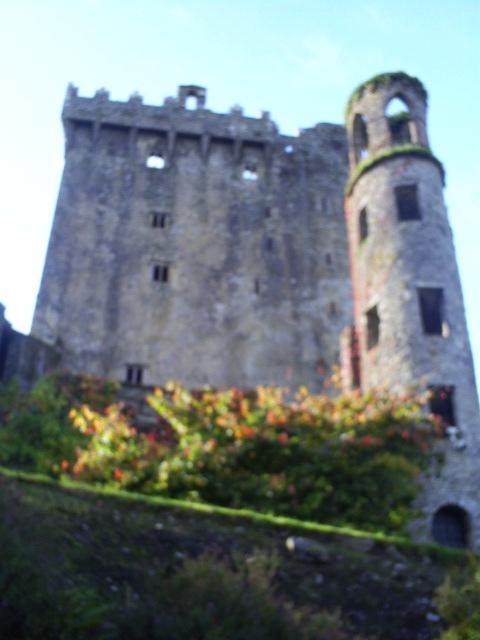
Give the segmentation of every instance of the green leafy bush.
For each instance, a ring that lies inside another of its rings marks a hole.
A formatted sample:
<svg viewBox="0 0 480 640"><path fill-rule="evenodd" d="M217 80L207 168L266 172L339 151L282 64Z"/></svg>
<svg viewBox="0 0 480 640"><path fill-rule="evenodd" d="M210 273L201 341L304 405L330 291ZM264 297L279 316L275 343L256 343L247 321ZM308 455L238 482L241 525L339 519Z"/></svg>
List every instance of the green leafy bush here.
<svg viewBox="0 0 480 640"><path fill-rule="evenodd" d="M103 408L116 397L118 385L92 376L74 376L70 374L61 373L47 376L38 381L31 391L22 391L13 383L0 386L0 463L20 468L56 475L70 468L76 457L76 451L87 439L77 430L73 428L68 417L69 409L87 401L92 407Z"/></svg>
<svg viewBox="0 0 480 640"><path fill-rule="evenodd" d="M363 528L402 531L412 514L411 506L417 491L416 479L421 469L428 463L433 427L426 421L420 401L410 397L392 398L385 393L354 394L335 398L311 395L306 389L300 389L292 402L286 402L282 389L259 387L256 391L247 393L237 389L222 391L205 390L194 394L173 383L149 398L150 405L177 432L177 446L160 461L156 486L159 491L172 496L200 500L238 508L245 507L334 524L353 524Z"/></svg>
<svg viewBox="0 0 480 640"><path fill-rule="evenodd" d="M345 640L352 637L343 628L338 615L325 612L314 614L307 609L296 608L276 596L273 581L275 566L267 556L259 554L251 557L248 562L236 562L233 568L208 555L185 561L183 567L165 581L161 593L154 593L150 602L140 607L133 602L130 612L127 607L119 623L123 636L133 640L149 637L155 640L190 640L195 637L204 640L310 640Z"/></svg>
<svg viewBox="0 0 480 640"><path fill-rule="evenodd" d="M30 393L20 391L12 386L3 389L0 398L2 421L0 429L0 463L45 473L59 472L61 460L74 460L76 447L81 444L81 437L70 427L67 417L68 407L65 397L58 392L51 379L46 378L39 381Z"/></svg>
<svg viewBox="0 0 480 640"><path fill-rule="evenodd" d="M442 585L437 591L436 602L439 612L449 625L449 629L442 634L441 640L480 640L480 565L478 559L472 557L468 568L463 569L457 569L449 574Z"/></svg>
<svg viewBox="0 0 480 640"><path fill-rule="evenodd" d="M85 481L111 484L119 488L137 489L146 488L149 482L153 479L159 459L165 450L151 437L140 434L129 423L127 418L122 411L122 405L116 404L108 406L102 413L94 411L86 405L70 410L69 417L76 429L88 439L83 448L77 450L75 463L71 469L76 478Z"/></svg>

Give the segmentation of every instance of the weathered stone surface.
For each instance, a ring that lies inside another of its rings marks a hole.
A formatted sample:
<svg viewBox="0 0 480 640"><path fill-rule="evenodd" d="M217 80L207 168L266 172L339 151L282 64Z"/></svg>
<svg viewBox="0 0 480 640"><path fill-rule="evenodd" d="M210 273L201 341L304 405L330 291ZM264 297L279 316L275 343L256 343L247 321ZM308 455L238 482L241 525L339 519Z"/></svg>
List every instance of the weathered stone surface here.
<svg viewBox="0 0 480 640"><path fill-rule="evenodd" d="M480 548L479 486L480 424L478 400L453 241L442 193L444 176L441 164L430 154L426 123L426 94L419 81L404 74L388 74L367 83L350 101L346 127L320 123L295 137L282 135L265 111L259 119L246 117L239 106L226 115L206 109L206 90L193 85L180 87L177 98L168 98L162 107L145 105L137 94L124 103L111 101L104 89L91 98L79 97L75 87L68 88L63 114L66 137L65 168L32 329L36 344L60 345L63 367L147 385L161 384L173 377L191 388L203 385L252 387L258 384L305 385L318 392L341 351L344 388L382 386L403 394L415 385L423 390L431 386L452 389L455 428L438 449L447 459L442 471L425 474L418 506L424 515L411 527L416 539L431 539L432 517L450 505L461 508L466 521L448 524L465 528L456 538ZM442 291L441 331L426 332L419 298L421 291ZM411 187L416 193L418 214L402 220L396 198L399 187ZM5 368L16 343L6 348L9 331L0 308L0 366ZM393 98L401 98L408 112L389 118L385 109ZM363 172L358 170L369 157L377 160ZM349 172L352 178L345 203L343 196Z"/></svg>
<svg viewBox="0 0 480 640"><path fill-rule="evenodd" d="M475 547L480 545L480 506L478 502L480 438L479 408L461 288L451 230L443 197L443 176L436 159L405 154L388 157L360 175L345 202L353 280L355 333L358 339L361 388L385 387L399 393L408 392L414 385L426 390L430 385L454 389L453 402L456 424L461 433L438 446L446 461L439 475L433 470L423 478L424 490L418 504L424 515L411 529L416 538L430 539L433 513L445 505L459 505L470 519L466 536ZM395 150L395 144L390 133L385 109L392 98L401 97L409 111L410 142L429 148L426 127L426 101L416 85L404 77L367 90L351 106L348 122L350 168L352 172L360 161L359 148L366 145L363 155L372 155L383 150ZM423 287L443 291L441 332L429 335L424 329L418 291ZM395 188L407 186L416 189L419 217L401 221L395 194ZM376 307L380 324L377 344L369 344L368 311ZM361 115L367 130L360 137L353 124ZM360 220L362 210L367 213L368 231L362 235Z"/></svg>
<svg viewBox="0 0 480 640"><path fill-rule="evenodd" d="M302 131L297 138L281 135L266 113L260 119L244 117L238 109L229 114L215 114L204 107L205 90L197 110L184 109L185 89L181 88L178 100L170 100L162 107L110 101L104 92L88 100L69 90L63 113L67 139L65 168L32 333L48 343L62 340L65 366L124 380L128 363L142 366L144 384L160 384L173 377L193 388L204 384L251 387L261 383L294 386L305 383L318 390L338 358L338 337L343 326L351 322L351 296L343 205L343 189L348 172L346 137L343 127L324 123ZM168 282L151 281L154 265L168 266ZM164 158L164 169L149 169L145 163L152 152ZM162 226L152 227L153 215L164 216Z"/></svg>

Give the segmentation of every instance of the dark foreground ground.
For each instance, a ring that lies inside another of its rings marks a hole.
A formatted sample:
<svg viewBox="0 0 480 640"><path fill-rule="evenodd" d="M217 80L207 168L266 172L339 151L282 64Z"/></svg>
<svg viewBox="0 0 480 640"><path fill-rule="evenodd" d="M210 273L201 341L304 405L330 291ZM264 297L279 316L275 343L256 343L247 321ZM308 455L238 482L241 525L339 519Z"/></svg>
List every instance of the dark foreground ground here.
<svg viewBox="0 0 480 640"><path fill-rule="evenodd" d="M3 559L0 571L0 627L6 640L29 637L21 634L22 623L14 617L25 615L20 602L41 621L43 615L54 615L47 611L50 602L68 592L76 594L65 607L91 608L94 621L82 622L89 631L70 632L71 637L108 638L108 623L128 610L149 602L155 608L154 598L168 590L169 581L189 558L206 554L214 561L224 562L232 570L260 555L271 559L272 588L278 597L289 601L299 608L307 607L313 612L322 610L337 611L348 631L347 636L386 640L425 640L437 638L443 629L433 603L434 592L450 566L464 562L461 556L432 549L329 532L323 533L241 517L200 512L193 509L149 504L146 500L128 499L0 475L1 545ZM136 632L124 632L123 637L148 637L139 624ZM51 594L46 606L39 592ZM98 625L98 635L90 630ZM10 626L6 633L2 624Z"/></svg>

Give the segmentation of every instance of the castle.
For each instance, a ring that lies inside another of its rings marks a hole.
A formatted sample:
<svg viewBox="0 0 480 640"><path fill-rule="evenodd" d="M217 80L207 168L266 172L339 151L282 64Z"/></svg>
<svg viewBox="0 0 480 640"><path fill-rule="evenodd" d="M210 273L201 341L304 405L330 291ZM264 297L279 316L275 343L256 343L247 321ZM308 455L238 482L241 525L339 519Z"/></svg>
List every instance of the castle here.
<svg viewBox="0 0 480 640"><path fill-rule="evenodd" d="M426 126L427 93L419 80L400 72L377 76L358 87L347 104L346 125L318 124L295 137L281 134L267 112L259 118L246 117L239 106L222 115L206 109L206 90L198 86L180 86L177 98L167 98L162 106L147 106L136 93L126 103L110 101L108 92L100 89L93 98L80 97L70 85L62 112L66 139L65 166L31 336L21 336L8 325L0 306L0 379L15 376L27 384L53 365L119 379L127 385L153 385L174 378L190 387L270 384L294 387L304 384L319 392L336 362L340 364L345 389L383 386L399 393L415 384L431 390L431 408L449 427L450 439L441 444L447 455L441 477L428 477L419 505L423 514L415 525L414 536L460 546L480 547L479 456L479 406L452 236L442 195L444 169L430 150Z"/></svg>

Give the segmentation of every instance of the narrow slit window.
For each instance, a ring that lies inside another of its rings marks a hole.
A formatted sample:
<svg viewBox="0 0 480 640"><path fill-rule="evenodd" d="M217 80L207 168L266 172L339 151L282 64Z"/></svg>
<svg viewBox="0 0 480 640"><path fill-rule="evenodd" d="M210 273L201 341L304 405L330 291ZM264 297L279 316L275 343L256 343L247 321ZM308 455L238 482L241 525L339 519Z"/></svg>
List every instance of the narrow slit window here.
<svg viewBox="0 0 480 640"><path fill-rule="evenodd" d="M141 365L135 365L131 364L126 366L126 376L125 380L127 384L136 385L141 385L143 381L143 375L144 367Z"/></svg>
<svg viewBox="0 0 480 640"><path fill-rule="evenodd" d="M325 256L325 261L327 266L331 266L332 264L332 257L330 253L327 253Z"/></svg>
<svg viewBox="0 0 480 640"><path fill-rule="evenodd" d="M269 237L267 237L265 243L265 245L266 251L271 252L273 251L274 243L273 238Z"/></svg>
<svg viewBox="0 0 480 640"><path fill-rule="evenodd" d="M367 128L367 122L365 117L360 114L356 114L353 123L353 145L355 156L357 163L368 156L368 145L369 147Z"/></svg>
<svg viewBox="0 0 480 640"><path fill-rule="evenodd" d="M162 155L158 154L152 154L148 156L146 163L147 168L156 170L160 170L164 168L165 166L165 161Z"/></svg>
<svg viewBox="0 0 480 640"><path fill-rule="evenodd" d="M167 283L169 279L169 266L164 264L157 264L153 266L152 273L152 281L158 282Z"/></svg>
<svg viewBox="0 0 480 640"><path fill-rule="evenodd" d="M418 198L417 185L403 185L395 188L395 196L398 220L402 221L421 220L421 215L418 203Z"/></svg>
<svg viewBox="0 0 480 640"><path fill-rule="evenodd" d="M254 281L254 291L256 295L260 294L260 281L257 277Z"/></svg>
<svg viewBox="0 0 480 640"><path fill-rule="evenodd" d="M368 215L367 210L365 207L360 211L359 218L359 236L360 242L365 241L368 236L369 232L368 223Z"/></svg>
<svg viewBox="0 0 480 640"><path fill-rule="evenodd" d="M419 304L423 328L424 333L430 335L442 335L443 331L444 317L443 306L444 308L443 297L443 289L439 288L418 288L418 294Z"/></svg>
<svg viewBox="0 0 480 640"><path fill-rule="evenodd" d="M380 318L378 312L377 305L369 309L366 314L367 324L367 350L370 350L378 344L380 335Z"/></svg>
<svg viewBox="0 0 480 640"><path fill-rule="evenodd" d="M444 426L456 426L456 421L454 405L454 387L449 385L445 385L441 386L429 386L429 392L430 396L429 403L430 412L438 418L440 418Z"/></svg>

